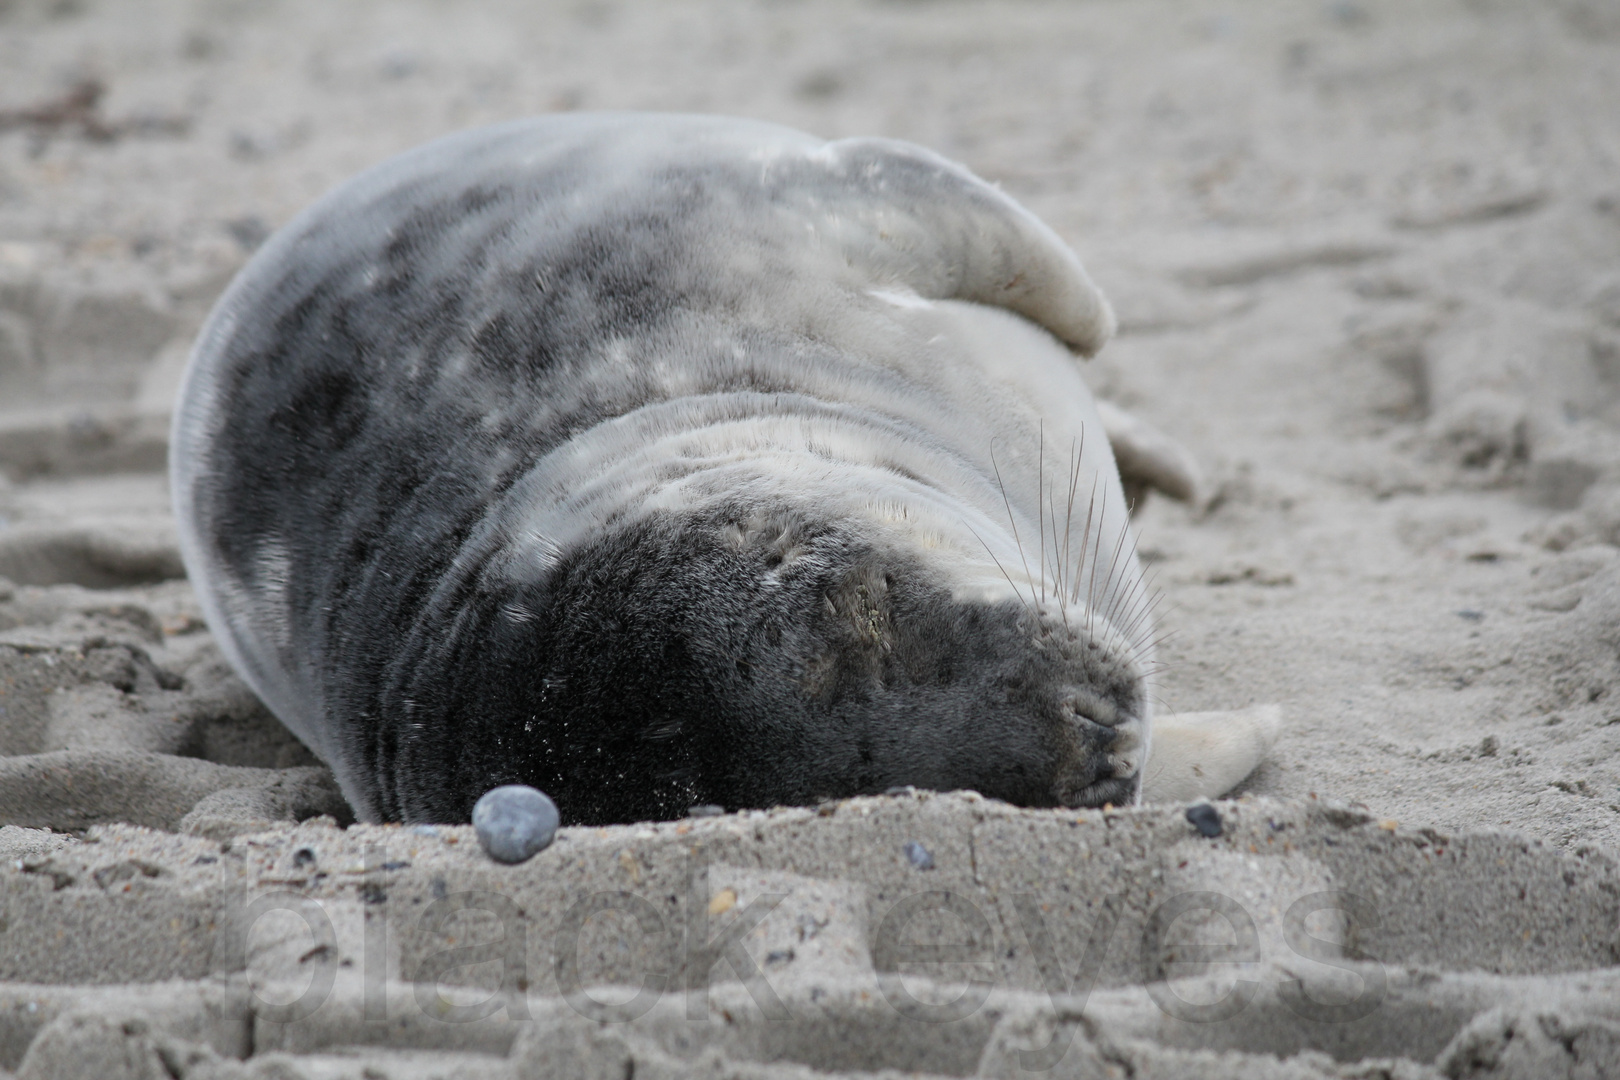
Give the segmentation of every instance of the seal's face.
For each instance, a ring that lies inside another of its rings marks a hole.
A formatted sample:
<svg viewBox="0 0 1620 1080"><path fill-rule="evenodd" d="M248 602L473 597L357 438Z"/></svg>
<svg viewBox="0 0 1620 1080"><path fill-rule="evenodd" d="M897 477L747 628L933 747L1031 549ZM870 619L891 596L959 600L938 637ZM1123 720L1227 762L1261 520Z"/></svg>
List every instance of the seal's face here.
<svg viewBox="0 0 1620 1080"><path fill-rule="evenodd" d="M1074 613L1040 612L1026 599L959 600L928 561L901 541L844 523L819 522L784 507L768 512L730 508L698 516L655 514L566 556L545 583L484 601L480 653L467 684L482 688L452 724L464 739L451 776L433 751L420 757L417 784L441 789L417 814L463 814L493 782L526 782L551 792L570 820L583 823L679 816L696 803L736 809L881 792L896 785L966 790L1030 806L1128 804L1136 797L1135 745L1142 727L1144 684L1136 667Z"/></svg>

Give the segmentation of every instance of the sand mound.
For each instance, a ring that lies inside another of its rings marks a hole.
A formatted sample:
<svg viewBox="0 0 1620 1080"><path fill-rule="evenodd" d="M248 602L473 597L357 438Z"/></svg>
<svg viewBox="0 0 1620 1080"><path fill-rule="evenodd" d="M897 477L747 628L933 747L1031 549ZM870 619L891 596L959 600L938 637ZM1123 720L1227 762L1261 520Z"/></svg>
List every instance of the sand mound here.
<svg viewBox="0 0 1620 1080"><path fill-rule="evenodd" d="M1218 804L1224 834L1203 838L1176 808L1084 813L1023 811L970 796L921 793L647 826L564 830L555 845L519 868L488 861L468 827L339 827L327 816L210 839L125 825L94 826L81 838L10 827L0 833L11 868L0 918L25 934L0 961L5 1026L0 1063L25 1075L190 1076L463 1075L491 1076L867 1074L886 1069L954 1076L1015 1076L1044 1065L1059 1076L1366 1076L1366 1059L1383 1059L1395 1075L1564 1075L1577 1064L1612 1064L1620 1043L1620 950L1620 867L1598 852L1564 853L1507 834L1414 832L1339 806L1258 799Z"/></svg>

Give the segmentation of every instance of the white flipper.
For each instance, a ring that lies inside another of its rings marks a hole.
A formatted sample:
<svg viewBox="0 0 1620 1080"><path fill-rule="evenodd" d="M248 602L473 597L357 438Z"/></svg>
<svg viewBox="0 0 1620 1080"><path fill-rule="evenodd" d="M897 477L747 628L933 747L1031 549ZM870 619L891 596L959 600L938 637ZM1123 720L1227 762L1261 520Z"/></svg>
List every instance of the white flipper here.
<svg viewBox="0 0 1620 1080"><path fill-rule="evenodd" d="M1282 727L1282 709L1269 703L1242 710L1182 713L1154 717L1151 755L1145 766L1141 798L1144 803L1190 801L1202 798L1216 798L1228 792L1255 769L1273 745Z"/></svg>
<svg viewBox="0 0 1620 1080"><path fill-rule="evenodd" d="M1139 507L1149 490L1157 490L1174 499L1199 507L1208 499L1207 486L1195 456L1177 440L1133 414L1108 401L1099 399L1096 403L1105 433L1111 445L1129 504Z"/></svg>

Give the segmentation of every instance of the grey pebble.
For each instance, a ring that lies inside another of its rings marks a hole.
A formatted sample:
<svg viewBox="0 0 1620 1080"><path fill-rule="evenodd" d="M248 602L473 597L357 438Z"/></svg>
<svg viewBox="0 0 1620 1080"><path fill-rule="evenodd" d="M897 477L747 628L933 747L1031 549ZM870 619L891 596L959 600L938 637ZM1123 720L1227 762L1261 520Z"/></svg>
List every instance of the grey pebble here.
<svg viewBox="0 0 1620 1080"><path fill-rule="evenodd" d="M1210 803L1202 802L1188 807L1185 813L1187 819L1205 838L1215 838L1221 836L1223 831L1222 821L1218 812Z"/></svg>
<svg viewBox="0 0 1620 1080"><path fill-rule="evenodd" d="M698 818L722 816L727 812L722 806L711 804L698 804L690 807L687 813L690 818Z"/></svg>
<svg viewBox="0 0 1620 1080"><path fill-rule="evenodd" d="M480 844L493 859L506 863L521 863L550 845L555 837L560 823L558 810L550 798L536 789L523 785L505 785L487 791L475 804L472 819Z"/></svg>
<svg viewBox="0 0 1620 1080"><path fill-rule="evenodd" d="M902 847L906 857L915 868L921 870L932 870L935 865L932 855L924 845L917 841L909 841Z"/></svg>

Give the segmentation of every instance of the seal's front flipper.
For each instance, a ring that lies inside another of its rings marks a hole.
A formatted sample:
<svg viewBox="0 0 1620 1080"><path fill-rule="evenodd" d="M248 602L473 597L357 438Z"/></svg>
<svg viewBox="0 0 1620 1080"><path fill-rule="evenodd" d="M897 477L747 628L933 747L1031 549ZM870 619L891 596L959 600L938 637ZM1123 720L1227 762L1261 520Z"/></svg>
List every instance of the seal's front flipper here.
<svg viewBox="0 0 1620 1080"><path fill-rule="evenodd" d="M1113 404L1099 399L1096 404L1120 474L1128 505L1135 511L1140 508L1150 490L1157 490L1172 498L1200 508L1208 497L1207 486L1196 459L1188 449L1169 435Z"/></svg>
<svg viewBox="0 0 1620 1080"><path fill-rule="evenodd" d="M1272 703L1242 710L1180 713L1153 718L1151 752L1145 768L1141 796L1143 802L1175 802L1218 797L1231 790L1257 767L1274 743L1282 727L1282 709Z"/></svg>

